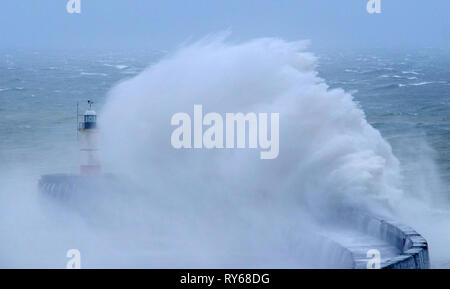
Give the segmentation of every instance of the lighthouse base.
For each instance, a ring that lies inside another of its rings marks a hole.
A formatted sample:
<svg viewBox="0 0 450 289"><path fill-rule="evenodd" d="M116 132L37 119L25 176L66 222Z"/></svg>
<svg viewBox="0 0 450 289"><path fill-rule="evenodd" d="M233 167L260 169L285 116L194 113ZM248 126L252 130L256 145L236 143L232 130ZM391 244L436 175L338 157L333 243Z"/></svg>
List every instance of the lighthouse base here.
<svg viewBox="0 0 450 289"><path fill-rule="evenodd" d="M82 218L91 225L97 226L107 227L116 229L121 227L128 218L126 214L123 216L121 211L117 209L123 206L129 206L135 208L139 207L139 201L143 195L147 196L150 188L138 186L133 180L126 176L121 175L105 174L94 176L86 176L78 174L49 174L47 175L42 175L38 183L38 188L40 192L39 200L45 211L51 214L57 210L62 209L66 212L71 212ZM134 224L132 220L129 224Z"/></svg>
<svg viewBox="0 0 450 289"><path fill-rule="evenodd" d="M67 201L79 199L83 199L89 195L98 195L99 193L106 194L116 192L121 188L119 179L115 176L111 174L98 175L94 176L86 175L64 174L50 174L46 175L42 175L38 185L40 192L55 199L63 201Z"/></svg>

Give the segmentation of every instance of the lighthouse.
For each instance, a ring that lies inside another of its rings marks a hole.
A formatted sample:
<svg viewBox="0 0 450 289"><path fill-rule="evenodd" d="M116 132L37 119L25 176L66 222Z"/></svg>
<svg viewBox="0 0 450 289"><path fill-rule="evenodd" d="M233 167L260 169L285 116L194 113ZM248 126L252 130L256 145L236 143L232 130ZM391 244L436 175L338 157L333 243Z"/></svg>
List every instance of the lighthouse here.
<svg viewBox="0 0 450 289"><path fill-rule="evenodd" d="M82 122L79 122L78 129L79 133L80 153L80 174L86 176L99 175L101 172L101 167L98 155L98 137L97 120L97 116L96 112L92 108L93 101L88 100L89 108L83 115Z"/></svg>
<svg viewBox="0 0 450 289"><path fill-rule="evenodd" d="M55 200L60 201L73 207L85 212L87 201L98 201L98 198L90 199L89 195L103 196L126 192L129 188L134 188L133 184L124 181L112 173L104 173L102 170L99 155L99 133L97 125L97 114L92 108L93 102L89 100L88 103L89 107L83 114L79 114L77 105L77 133L79 142L80 156L79 160L80 169L80 173L60 173L46 174L42 175L38 183L38 187L41 192Z"/></svg>

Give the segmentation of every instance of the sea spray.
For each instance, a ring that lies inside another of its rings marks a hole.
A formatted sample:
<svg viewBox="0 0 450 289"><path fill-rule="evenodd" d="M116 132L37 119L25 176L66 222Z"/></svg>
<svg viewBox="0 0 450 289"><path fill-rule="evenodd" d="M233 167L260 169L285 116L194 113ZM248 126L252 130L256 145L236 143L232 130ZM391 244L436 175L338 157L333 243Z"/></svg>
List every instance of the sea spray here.
<svg viewBox="0 0 450 289"><path fill-rule="evenodd" d="M105 160L116 170L131 174L132 178L139 178L150 187L154 187L153 195L189 196L189 189L195 191L194 195L210 198L219 198L231 194L241 198L267 196L281 202L293 202L303 206L307 201L310 208L317 204L330 202L328 209L333 210L335 201L352 200L369 197L394 202L400 198L398 162L392 153L389 145L374 128L367 123L363 112L353 100L351 95L339 89L331 90L317 75L315 68L316 61L312 54L304 52L305 42L287 42L277 39L259 39L240 44L228 44L222 37L210 38L180 48L177 52L153 65L136 77L121 83L112 90L102 114L101 126L104 134ZM171 116L178 111L191 111L194 104L202 104L205 109L219 113L234 112L277 112L280 116L280 150L278 158L265 162L253 156L257 153L244 149L216 150L175 150L170 144L172 129L170 125Z"/></svg>
<svg viewBox="0 0 450 289"><path fill-rule="evenodd" d="M294 249L281 253L297 238L299 232L320 231L311 215L327 222L335 212L346 206L389 207L401 198L399 167L389 145L374 128L367 123L364 113L353 100L351 95L340 89L331 90L315 72L316 58L305 51L305 42L287 42L277 39L258 39L238 44L229 44L223 37L209 38L183 47L150 67L136 77L122 82L112 89L101 115L101 130L103 134L103 156L107 169L126 176L146 189L138 194L146 211L143 216L146 226L171 254L181 255L187 264L198 264L188 254L199 255L210 260L205 264L221 266L225 264L302 266L299 258L292 262L285 254L300 254L308 240L298 240ZM228 112L257 113L277 112L280 117L279 157L271 160L261 160L253 149L209 150L177 150L170 143L172 131L171 118L177 112L190 111L195 104L202 104L205 110L224 114ZM138 193L127 192L131 199Z"/></svg>
<svg viewBox="0 0 450 289"><path fill-rule="evenodd" d="M420 230L427 228L437 241L442 240L438 251L444 261L446 247L441 228L445 228L448 218L426 218L421 206L404 201L409 190L400 190L409 180L401 178L398 162L379 133L366 122L364 113L353 100L351 95L341 90L331 90L315 71L316 61L312 54L305 52L305 42L287 42L277 39L260 39L238 44L228 43L222 38L210 38L185 46L151 66L138 76L119 83L109 94L105 107L99 112L103 136L102 149L104 169L132 184L119 195L108 192L92 192L74 208L47 199L36 191L38 176L27 172L27 163L1 169L2 186L0 193L0 228L4 231L0 243L0 267L48 267L65 268L67 249L80 250L82 268L103 267L345 267L344 262L337 265L331 261L331 252L318 245L331 231L333 213L349 206L358 206L378 212L391 206L398 213L398 208L407 207L412 211L404 216L420 217ZM224 115L228 112L280 113L280 149L277 159L260 160L259 151L244 149L216 150L175 150L169 140L174 127L170 125L170 118L176 112L191 111L194 104L202 104L206 111L213 111ZM55 161L77 163L60 152L46 172L61 172ZM55 149L62 143L50 142ZM53 140L54 134L45 134ZM421 182L421 188L430 187Z"/></svg>

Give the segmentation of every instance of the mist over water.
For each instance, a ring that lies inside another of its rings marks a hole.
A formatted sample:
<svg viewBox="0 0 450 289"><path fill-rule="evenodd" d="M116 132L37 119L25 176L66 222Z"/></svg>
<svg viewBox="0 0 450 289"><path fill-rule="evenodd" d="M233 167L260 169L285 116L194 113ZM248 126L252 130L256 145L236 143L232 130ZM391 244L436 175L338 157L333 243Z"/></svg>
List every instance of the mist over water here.
<svg viewBox="0 0 450 289"><path fill-rule="evenodd" d="M221 38L212 37L186 46L146 70L136 77L121 83L112 90L102 111L103 153L108 165L148 189L146 205L150 214L172 220L163 230L160 236L175 234L175 238L168 237L165 242L173 245L173 239L195 244L193 249L208 255L224 251L233 264L274 264L291 265L287 259L277 260L281 256L275 251L289 249L292 254L303 251L302 242L296 242L297 249L287 245L306 232L319 231L310 216L326 219L345 205L362 205L372 201L377 206L387 206L400 198L398 161L392 154L389 144L367 123L363 112L352 99L351 95L341 90L332 90L316 75L314 55L305 52L305 42L288 43L277 39L260 39L240 44L228 44ZM173 113L184 112L193 115L193 104L202 104L205 112L217 112L223 115L228 112L255 112L280 113L280 155L274 160L260 160L257 149L175 150L170 143L170 136L175 127L169 126ZM161 223L150 217L148 227L161 229ZM254 263L247 255L254 255L268 262ZM181 249L176 251L181 256L194 251ZM218 265L223 264L219 258L215 258Z"/></svg>
<svg viewBox="0 0 450 289"><path fill-rule="evenodd" d="M450 127L448 119L450 87L448 80L450 76L448 51L437 49L421 49L413 51L374 50L370 52L329 52L321 54L320 73L332 87L343 87L346 91L351 91L362 105L370 123L380 131L393 148L393 152L400 162L401 187L403 196L398 204L393 207L394 217L412 227L425 237L429 244L432 268L450 268L450 251L448 247L450 236L447 229L450 225L450 206L449 175L450 167L448 131Z"/></svg>
<svg viewBox="0 0 450 289"><path fill-rule="evenodd" d="M123 193L100 192L71 208L43 197L36 192L37 174L24 163L2 171L3 185L0 189L0 229L3 237L0 242L0 267L65 267L65 251L75 247L82 253L82 267L97 267L333 267L326 255L327 251L311 250L333 224L332 219L338 211L349 206L359 207L381 214L392 214L419 230L427 228L431 251L435 242L442 263L450 259L441 237L442 230L450 219L428 205L421 199L433 199L442 193L442 185L431 149L406 151L394 157L391 146L367 120L364 112L350 94L342 89L330 87L317 73L317 60L313 54L306 52L306 42L288 42L278 39L257 39L242 43L230 43L222 36L212 36L197 42L185 45L135 76L119 83L108 93L105 103L99 113L104 171L116 174L129 185ZM175 150L169 140L175 127L170 125L172 114L185 112L192 116L194 104L202 104L204 113L280 113L280 152L277 159L261 161L258 149L187 149ZM423 167L428 167L426 176L417 174ZM75 163L77 158L70 156L66 161ZM439 226L432 226L434 219L440 219ZM53 168L50 160L47 169Z"/></svg>

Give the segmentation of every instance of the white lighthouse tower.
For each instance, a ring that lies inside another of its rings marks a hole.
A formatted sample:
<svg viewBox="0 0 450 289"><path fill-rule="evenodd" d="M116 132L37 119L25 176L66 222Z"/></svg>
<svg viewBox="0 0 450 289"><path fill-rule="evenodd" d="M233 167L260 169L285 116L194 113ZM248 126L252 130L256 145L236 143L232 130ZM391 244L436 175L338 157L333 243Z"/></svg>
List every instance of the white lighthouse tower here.
<svg viewBox="0 0 450 289"><path fill-rule="evenodd" d="M97 120L97 116L96 111L92 110L92 106L93 102L88 99L89 109L83 114L83 121L79 123L78 128L79 133L80 131L80 153L81 155L80 172L81 175L99 175L101 172L101 167L98 155L98 139Z"/></svg>

